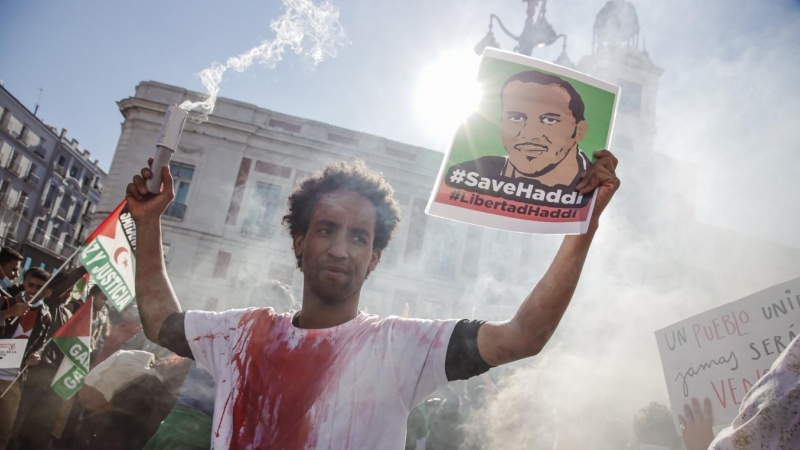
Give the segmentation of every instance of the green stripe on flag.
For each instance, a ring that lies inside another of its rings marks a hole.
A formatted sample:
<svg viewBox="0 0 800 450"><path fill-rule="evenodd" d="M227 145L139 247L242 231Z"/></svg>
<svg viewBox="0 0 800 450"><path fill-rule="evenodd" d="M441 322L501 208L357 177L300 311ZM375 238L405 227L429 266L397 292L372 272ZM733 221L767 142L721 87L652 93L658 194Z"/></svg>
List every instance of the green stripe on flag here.
<svg viewBox="0 0 800 450"><path fill-rule="evenodd" d="M53 390L63 399L67 400L74 396L80 389L83 385L86 372L79 367L67 360L63 360L62 364L69 364L73 367L68 368L61 377L55 380L52 385Z"/></svg>
<svg viewBox="0 0 800 450"><path fill-rule="evenodd" d="M63 337L61 338L54 338L53 340L58 346L67 358L76 366L88 373L89 369L90 358L91 350L77 337Z"/></svg>

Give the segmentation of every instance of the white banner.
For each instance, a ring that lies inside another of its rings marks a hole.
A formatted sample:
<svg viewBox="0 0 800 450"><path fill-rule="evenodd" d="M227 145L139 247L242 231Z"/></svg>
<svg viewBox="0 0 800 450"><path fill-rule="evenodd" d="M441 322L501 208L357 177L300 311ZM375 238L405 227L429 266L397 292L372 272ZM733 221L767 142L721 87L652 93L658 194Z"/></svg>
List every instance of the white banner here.
<svg viewBox="0 0 800 450"><path fill-rule="evenodd" d="M26 337L21 339L0 339L0 368L5 369L9 369L11 368L20 369L28 340Z"/></svg>
<svg viewBox="0 0 800 450"><path fill-rule="evenodd" d="M743 398L753 384L765 374L779 355L800 332L800 277L713 309L655 332L676 427L680 431L677 417L694 396L701 404L706 397L711 399L714 425L729 425L736 416Z"/></svg>

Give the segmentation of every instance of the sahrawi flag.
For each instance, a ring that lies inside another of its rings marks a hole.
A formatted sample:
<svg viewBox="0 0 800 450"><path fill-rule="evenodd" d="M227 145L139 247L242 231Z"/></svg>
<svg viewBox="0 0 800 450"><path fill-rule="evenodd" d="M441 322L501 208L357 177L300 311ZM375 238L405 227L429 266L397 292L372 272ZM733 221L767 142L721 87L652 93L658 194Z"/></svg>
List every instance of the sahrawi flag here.
<svg viewBox="0 0 800 450"><path fill-rule="evenodd" d="M70 399L82 387L84 379L90 368L90 342L92 319L92 302L91 300L84 305L58 330L53 334L53 340L65 355L52 383L52 387L57 394L65 400Z"/></svg>
<svg viewBox="0 0 800 450"><path fill-rule="evenodd" d="M136 243L136 232L134 222L127 208L126 201L123 201L90 236L80 254L80 260L91 278L107 296L109 300L117 310L121 311L135 299L134 281L135 265L134 255Z"/></svg>

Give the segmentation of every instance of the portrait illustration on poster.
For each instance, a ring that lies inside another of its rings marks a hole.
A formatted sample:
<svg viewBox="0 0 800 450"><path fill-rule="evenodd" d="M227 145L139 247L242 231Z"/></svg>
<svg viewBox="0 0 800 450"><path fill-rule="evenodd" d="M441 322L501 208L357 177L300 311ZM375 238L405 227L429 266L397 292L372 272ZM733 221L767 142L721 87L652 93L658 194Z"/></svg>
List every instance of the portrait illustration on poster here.
<svg viewBox="0 0 800 450"><path fill-rule="evenodd" d="M619 88L572 70L517 54L489 48L484 51L478 74L478 82L482 90L481 106L459 128L443 163L427 208L429 214L474 224L512 231L536 233L575 234L586 232L594 201L594 193L584 196L575 189L583 173L590 167L595 152L608 148L619 94Z"/></svg>

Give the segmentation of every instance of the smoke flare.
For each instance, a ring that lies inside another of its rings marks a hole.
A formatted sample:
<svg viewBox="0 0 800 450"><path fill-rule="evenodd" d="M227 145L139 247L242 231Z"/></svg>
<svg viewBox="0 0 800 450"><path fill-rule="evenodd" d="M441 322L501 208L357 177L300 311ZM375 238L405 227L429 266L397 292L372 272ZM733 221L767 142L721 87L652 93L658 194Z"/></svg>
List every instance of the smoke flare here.
<svg viewBox="0 0 800 450"><path fill-rule="evenodd" d="M270 27L275 32L275 38L265 42L238 56L228 58L224 65L218 62L213 62L210 68L205 69L198 74L202 83L208 92L208 96L205 100L196 102L185 101L179 107L192 113L191 119L200 122L207 120L209 114L213 112L223 74L230 68L242 73L255 62L263 64L270 68L274 67L281 58L287 47L311 61L312 69L326 57L335 57L338 53L336 47L344 42L345 33L339 21L339 10L333 4L326 0L319 5L314 5L312 0L282 0L285 10L281 16L271 22Z"/></svg>

